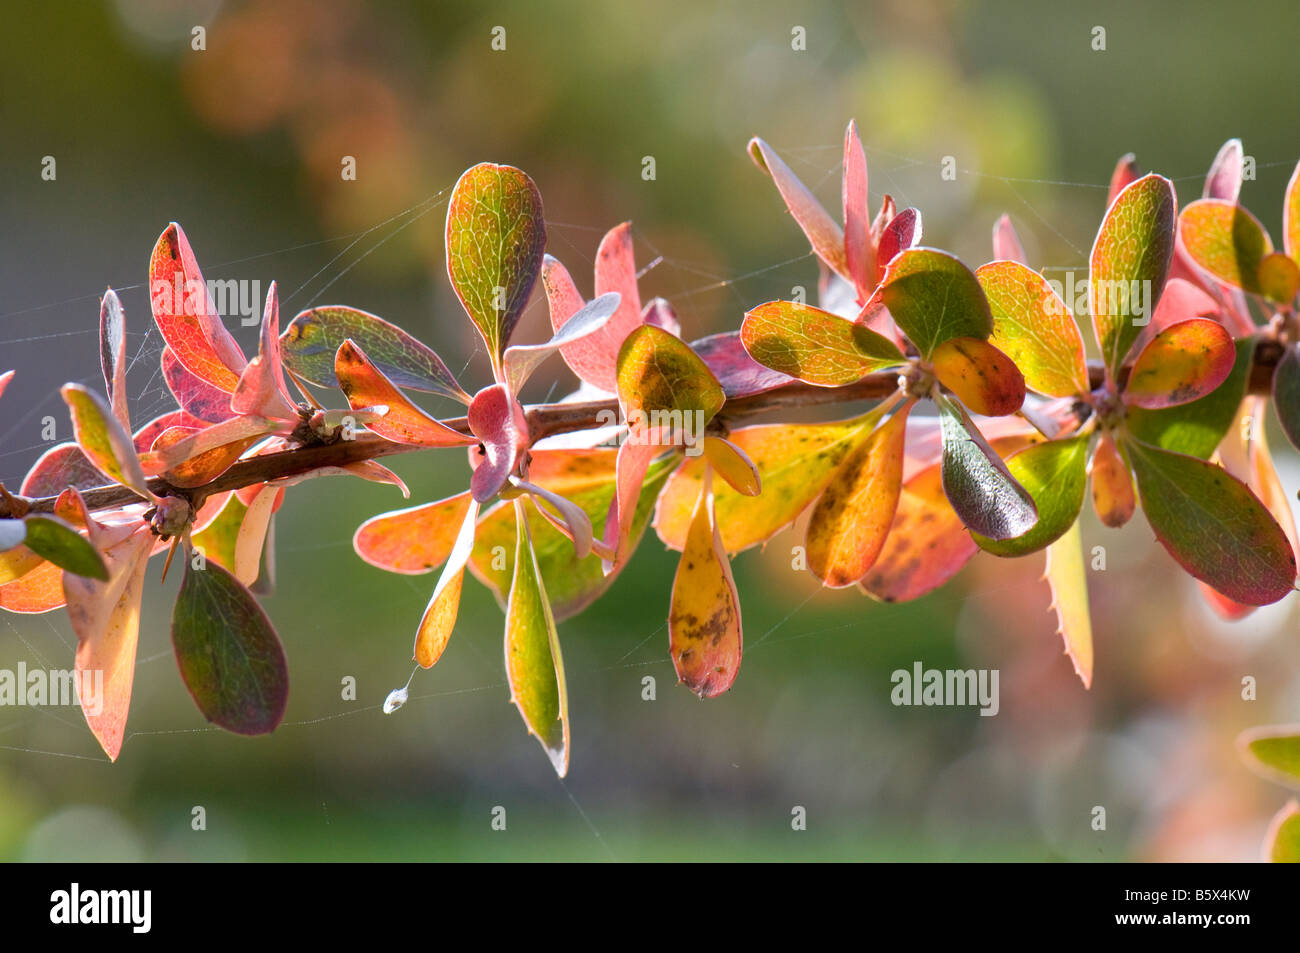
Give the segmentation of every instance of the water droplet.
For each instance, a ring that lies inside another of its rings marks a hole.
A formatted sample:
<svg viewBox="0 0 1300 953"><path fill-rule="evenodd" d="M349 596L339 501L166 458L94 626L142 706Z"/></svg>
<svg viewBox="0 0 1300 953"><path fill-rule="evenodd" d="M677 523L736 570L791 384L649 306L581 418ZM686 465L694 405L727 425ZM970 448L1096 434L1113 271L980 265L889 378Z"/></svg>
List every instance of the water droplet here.
<svg viewBox="0 0 1300 953"><path fill-rule="evenodd" d="M408 687L404 686L390 692L383 705L383 712L386 714L391 714L404 705L408 698Z"/></svg>

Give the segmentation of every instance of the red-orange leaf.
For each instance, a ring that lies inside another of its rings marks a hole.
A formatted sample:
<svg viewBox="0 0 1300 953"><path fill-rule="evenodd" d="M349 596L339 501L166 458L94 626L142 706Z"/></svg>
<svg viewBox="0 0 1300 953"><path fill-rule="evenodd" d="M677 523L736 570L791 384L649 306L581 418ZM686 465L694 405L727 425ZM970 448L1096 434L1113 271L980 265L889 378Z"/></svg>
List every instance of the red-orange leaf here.
<svg viewBox="0 0 1300 953"><path fill-rule="evenodd" d="M443 500L375 516L361 524L354 535L353 544L358 555L367 562L381 569L402 574L420 574L430 572L446 561L452 550L471 501L470 492L465 492Z"/></svg>
<svg viewBox="0 0 1300 953"><path fill-rule="evenodd" d="M1090 467L1091 491L1095 510L1103 525L1114 528L1123 527L1135 512L1136 500L1132 482L1127 465L1121 457L1110 432L1105 431L1095 447Z"/></svg>
<svg viewBox="0 0 1300 953"><path fill-rule="evenodd" d="M1145 408L1163 408L1191 402L1215 390L1231 374L1236 358L1236 348L1227 330L1217 320L1195 318L1174 324L1157 334L1139 353L1122 394L1126 403Z"/></svg>
<svg viewBox="0 0 1300 953"><path fill-rule="evenodd" d="M1025 395L1025 380L1015 363L995 346L977 338L952 338L939 345L934 351L931 362L936 378L958 397L968 409L985 416L1003 416L1014 413L1022 406Z"/></svg>
<svg viewBox="0 0 1300 953"><path fill-rule="evenodd" d="M368 422L368 428L383 437L404 444L432 447L467 446L477 442L477 438L454 431L427 414L408 399L369 359L356 343L349 339L340 346L335 359L335 373L341 389L354 410L382 406L388 408L387 413Z"/></svg>

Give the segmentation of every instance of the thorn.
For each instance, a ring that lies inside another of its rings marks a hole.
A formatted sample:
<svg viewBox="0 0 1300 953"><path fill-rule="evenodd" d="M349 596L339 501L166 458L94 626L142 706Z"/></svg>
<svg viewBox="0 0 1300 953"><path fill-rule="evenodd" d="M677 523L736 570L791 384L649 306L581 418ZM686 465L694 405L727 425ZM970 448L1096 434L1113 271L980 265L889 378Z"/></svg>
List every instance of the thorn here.
<svg viewBox="0 0 1300 953"><path fill-rule="evenodd" d="M180 541L180 537L174 537L169 548L163 569L161 582L165 582L168 570L171 564L178 545Z"/></svg>

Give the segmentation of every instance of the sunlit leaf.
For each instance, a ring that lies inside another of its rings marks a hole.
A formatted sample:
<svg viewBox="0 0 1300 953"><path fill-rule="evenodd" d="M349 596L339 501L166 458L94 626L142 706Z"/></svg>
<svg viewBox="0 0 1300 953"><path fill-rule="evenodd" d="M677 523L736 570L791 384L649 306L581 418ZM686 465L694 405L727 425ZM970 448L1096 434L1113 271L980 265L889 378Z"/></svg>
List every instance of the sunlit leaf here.
<svg viewBox="0 0 1300 953"><path fill-rule="evenodd" d="M470 429L482 444L482 451L472 455L475 469L471 479L471 489L476 500L483 503L500 491L517 465L519 455L528 445L528 426L523 410L503 383L482 389L475 397L469 408L468 419Z"/></svg>
<svg viewBox="0 0 1300 953"><path fill-rule="evenodd" d="M806 543L808 568L826 587L841 588L854 584L866 575L881 551L893 522L901 489L906 421L913 402L909 401L854 447L837 470L819 499L809 521Z"/></svg>
<svg viewBox="0 0 1300 953"><path fill-rule="evenodd" d="M1274 863L1300 863L1300 803L1293 799L1286 804L1274 817L1270 823L1265 839L1263 849L1264 861Z"/></svg>
<svg viewBox="0 0 1300 953"><path fill-rule="evenodd" d="M131 489L146 500L151 496L131 439L103 400L98 395L79 384L68 383L60 390L71 412L75 439L78 445L95 467L112 480Z"/></svg>
<svg viewBox="0 0 1300 953"><path fill-rule="evenodd" d="M1221 468L1194 457L1170 452L1130 439L1123 446L1135 474L1142 507L1158 539L1186 571L1242 604L1263 605L1278 601L1292 590L1296 575L1296 559L1282 529L1249 489Z"/></svg>
<svg viewBox="0 0 1300 953"><path fill-rule="evenodd" d="M523 500L513 502L517 525L517 539L513 579L506 608L505 643L506 669L512 697L531 733L538 738L560 778L567 774L569 754L569 721L565 675L556 626L535 556Z"/></svg>
<svg viewBox="0 0 1300 953"><path fill-rule="evenodd" d="M283 428L282 424L252 414L237 416L186 435L150 450L139 457L139 464L146 473L154 474L167 471L186 461L194 459L213 450L248 439L267 435Z"/></svg>
<svg viewBox="0 0 1300 953"><path fill-rule="evenodd" d="M749 153L756 165L771 176L790 212L808 239L815 254L827 265L847 281L853 282L844 249L845 241L842 229L775 151L763 139L755 138L749 142Z"/></svg>
<svg viewBox="0 0 1300 953"><path fill-rule="evenodd" d="M281 345L284 364L300 378L321 386L336 386L335 360L339 347L350 338L396 387L438 394L467 405L471 401L441 359L435 352L400 328L372 314L348 307L332 306L312 308L297 315L282 335Z"/></svg>
<svg viewBox="0 0 1300 953"><path fill-rule="evenodd" d="M231 397L230 406L235 414L254 414L277 419L298 421L297 408L285 384L280 343L278 294L276 283L272 282L267 292L259 340L259 353L247 364Z"/></svg>
<svg viewBox="0 0 1300 953"><path fill-rule="evenodd" d="M186 570L172 615L172 639L182 679L205 719L236 734L253 735L271 733L281 722L288 699L288 670L283 648L269 619L252 594L228 570L213 561L196 570L187 559Z"/></svg>
<svg viewBox="0 0 1300 953"><path fill-rule="evenodd" d="M27 548L68 572L102 581L108 581L108 571L101 556L91 543L66 522L52 515L32 514L25 517L26 537L22 541ZM7 548L0 544L0 549Z"/></svg>
<svg viewBox="0 0 1300 953"><path fill-rule="evenodd" d="M942 480L945 493L964 524L973 531L995 540L1009 539L1022 536L1031 530L1039 519L1032 497L1012 476L1007 466L990 446L960 405L940 395L936 402L939 408L942 437Z"/></svg>
<svg viewBox="0 0 1300 953"><path fill-rule="evenodd" d="M375 516L363 522L354 535L353 541L354 549L361 558L372 565L391 572L410 574L427 573L441 565L451 553L458 532L470 505L471 495L467 492L443 500Z"/></svg>
<svg viewBox="0 0 1300 953"><path fill-rule="evenodd" d="M1283 218L1284 226L1283 232L1284 250L1295 260L1300 263L1300 163L1298 163L1287 185L1284 200Z"/></svg>
<svg viewBox="0 0 1300 953"><path fill-rule="evenodd" d="M407 398L383 373L357 344L350 339L343 342L336 355L335 372L341 390L354 410L375 407L387 407L387 413L368 421L367 428L388 439L410 445L432 447L467 446L477 442L476 438L451 429L426 413Z"/></svg>
<svg viewBox="0 0 1300 953"><path fill-rule="evenodd" d="M726 399L722 387L704 362L686 343L657 327L643 325L632 332L624 342L618 357L618 396L626 419L633 423L638 415L647 415L657 412L680 412L683 418L689 413L698 415L698 424L705 424L721 409Z"/></svg>
<svg viewBox="0 0 1300 953"><path fill-rule="evenodd" d="M131 430L126 391L126 376L125 325L123 311L117 295L110 287L101 300L100 319L100 350L101 366L111 407L115 416L126 433Z"/></svg>
<svg viewBox="0 0 1300 953"><path fill-rule="evenodd" d="M761 479L755 464L741 448L727 439L711 436L706 436L703 443L704 454L714 470L732 489L745 496L758 496L761 491Z"/></svg>
<svg viewBox="0 0 1300 953"><path fill-rule="evenodd" d="M1020 239L1009 216L1004 214L995 223L992 233L992 242L994 258L1000 261L1008 261L1020 264L1027 264L1027 257ZM989 285L980 274L987 266L977 269L977 273L994 309L995 331L998 315Z"/></svg>
<svg viewBox="0 0 1300 953"><path fill-rule="evenodd" d="M231 395L190 372L176 357L169 347L164 347L161 356L161 364L163 375L169 389L182 409L197 418L210 423L220 422L230 418L234 412L230 409Z"/></svg>
<svg viewBox="0 0 1300 953"><path fill-rule="evenodd" d="M1097 442L1090 465L1089 472L1092 497L1095 512L1103 525L1113 528L1125 526L1136 509L1136 497L1128 466L1120 454L1110 430L1104 431Z"/></svg>
<svg viewBox="0 0 1300 953"><path fill-rule="evenodd" d="M1095 238L1090 257L1089 307L1097 340L1105 363L1112 375L1116 374L1143 325L1150 319L1167 277L1174 248L1176 201L1173 184L1162 176L1149 174L1127 185L1110 206Z"/></svg>
<svg viewBox="0 0 1300 953"><path fill-rule="evenodd" d="M1019 410L1025 399L1025 380L1016 364L998 348L980 338L950 338L934 349L931 362L935 377L969 409L984 416L1006 416Z"/></svg>
<svg viewBox="0 0 1300 953"><path fill-rule="evenodd" d="M590 518L581 507L564 497L530 482L512 478L513 484L532 496L535 508L548 522L573 542L575 559L582 560L593 550L594 534Z"/></svg>
<svg viewBox="0 0 1300 953"><path fill-rule="evenodd" d="M1125 403L1147 408L1163 408L1187 403L1205 396L1213 391L1229 377L1235 364L1236 352L1232 338L1222 324L1207 318L1193 318L1172 325L1159 333L1139 352L1123 390Z"/></svg>
<svg viewBox="0 0 1300 953"><path fill-rule="evenodd" d="M992 318L987 300L974 274L958 259L946 252L927 248L914 248L903 252L889 263L878 293L893 319L925 358L929 359L938 345L951 338L959 337L988 338L992 330Z"/></svg>
<svg viewBox="0 0 1300 953"><path fill-rule="evenodd" d="M973 537L980 547L999 556L1021 556L1041 549L1063 536L1075 522L1082 506L1087 486L1087 461L1088 439L1085 435L1063 439L1048 441L1025 448L1005 461L1012 476L1033 498L1038 514L1038 521L1027 534L1004 540L993 540L974 532Z"/></svg>
<svg viewBox="0 0 1300 953"><path fill-rule="evenodd" d="M21 544L25 531L23 521L18 519L0 520L0 591L9 584L24 577L46 561L29 548ZM4 603L0 600L0 607L4 607Z"/></svg>
<svg viewBox="0 0 1300 953"><path fill-rule="evenodd" d="M478 503L470 498L457 530L454 540L446 556L446 563L424 612L417 631L413 658L423 667L431 667L439 659L449 640L457 617L465 567L471 557L476 536Z"/></svg>
<svg viewBox="0 0 1300 953"><path fill-rule="evenodd" d="M908 208L899 212L889 220L881 233L877 253L878 268L882 269L901 253L918 245L922 236L922 225L921 214L916 208Z"/></svg>
<svg viewBox="0 0 1300 953"><path fill-rule="evenodd" d="M0 373L0 394L2 396L7 386L14 376L15 372L12 370Z"/></svg>
<svg viewBox="0 0 1300 953"><path fill-rule="evenodd" d="M533 180L517 168L483 162L465 171L457 182L449 202L446 226L446 254L448 274L454 291L485 342L495 370L499 370L502 354L528 300L540 269L546 241L546 230L541 197Z"/></svg>
<svg viewBox="0 0 1300 953"><path fill-rule="evenodd" d="M1262 224L1249 212L1234 202L1215 199L1201 199L1190 204L1179 214L1179 241L1195 263L1219 280L1249 292L1260 293L1259 268L1261 260L1273 250L1272 242Z"/></svg>
<svg viewBox="0 0 1300 953"><path fill-rule="evenodd" d="M1234 367L1227 379L1208 395L1188 403L1163 409L1149 410L1134 406L1128 409L1125 423L1129 432L1144 442L1175 452L1206 458L1212 454L1229 429L1246 390L1253 359L1254 337L1237 340Z"/></svg>
<svg viewBox="0 0 1300 953"><path fill-rule="evenodd" d="M1278 304L1287 305L1292 304L1300 287L1300 268L1294 259L1281 252L1272 252L1261 258L1257 271L1256 280L1261 294Z"/></svg>
<svg viewBox="0 0 1300 953"><path fill-rule="evenodd" d="M284 489L263 485L248 505L235 540L234 564L228 568L241 584L251 586L258 578L263 561L263 553L267 542L272 515L284 493Z"/></svg>
<svg viewBox="0 0 1300 953"><path fill-rule="evenodd" d="M569 317L548 342L534 345L515 345L506 349L503 361L506 382L513 393L518 394L526 381L541 361L556 351L590 337L603 330L618 309L620 298L617 293L607 293L597 297Z"/></svg>
<svg viewBox="0 0 1300 953"><path fill-rule="evenodd" d="M1264 726L1245 731L1238 737L1237 744L1247 765L1266 778L1294 787L1300 787L1300 726L1292 725Z"/></svg>
<svg viewBox="0 0 1300 953"><path fill-rule="evenodd" d="M1217 154L1209 170L1203 190L1203 198L1237 202L1243 178L1243 150L1241 140L1234 138L1226 141Z"/></svg>
<svg viewBox="0 0 1300 953"><path fill-rule="evenodd" d="M1120 193L1130 184L1138 179L1141 174L1134 153L1128 153L1120 158L1114 167L1109 185L1107 201L1107 209L1111 206Z"/></svg>
<svg viewBox="0 0 1300 953"><path fill-rule="evenodd" d="M1076 520L1065 533L1047 548L1045 575L1052 592L1052 608L1058 620L1058 632L1064 640L1065 650L1085 688L1090 688L1092 679L1094 655L1087 584L1087 574L1084 560L1082 535Z"/></svg>
<svg viewBox="0 0 1300 953"><path fill-rule="evenodd" d="M32 554L36 562L34 567L18 567L21 571L16 578L9 582L0 584L0 607L10 612L26 614L35 614L47 612L60 608L65 604L62 584L64 573L60 568Z"/></svg>
<svg viewBox="0 0 1300 953"><path fill-rule="evenodd" d="M866 156L854 121L849 122L844 138L842 191L842 202L844 229L843 243L846 267L861 300L865 301L874 289L877 276L876 250L870 235L871 222L868 207L868 170Z"/></svg>
<svg viewBox="0 0 1300 953"><path fill-rule="evenodd" d="M1070 309L1043 276L1017 261L994 261L980 267L976 274L989 302L993 320L993 330L990 342L1014 361L1023 374L1026 385L1032 390L1048 396L1065 397L1090 391L1082 337Z"/></svg>
<svg viewBox="0 0 1300 953"><path fill-rule="evenodd" d="M839 386L855 382L873 371L901 364L904 357L893 343L865 326L812 306L790 301L771 301L745 313L740 334L745 349L756 362L783 374L821 386Z"/></svg>
<svg viewBox="0 0 1300 953"><path fill-rule="evenodd" d="M693 341L689 344L711 370L721 385L728 400L766 392L793 382L794 378L766 367L754 360L744 348L739 330L717 334Z"/></svg>
<svg viewBox="0 0 1300 953"><path fill-rule="evenodd" d="M230 493L226 497L217 515L202 528L192 534L192 544L196 550L201 550L205 559L216 562L233 572L236 564L236 548L240 529L248 508L235 493Z"/></svg>
<svg viewBox="0 0 1300 953"><path fill-rule="evenodd" d="M734 682L741 662L743 638L739 600L727 555L721 543L714 520L710 480L706 477L674 579L668 623L671 655L679 681L702 698L714 697L728 690Z"/></svg>

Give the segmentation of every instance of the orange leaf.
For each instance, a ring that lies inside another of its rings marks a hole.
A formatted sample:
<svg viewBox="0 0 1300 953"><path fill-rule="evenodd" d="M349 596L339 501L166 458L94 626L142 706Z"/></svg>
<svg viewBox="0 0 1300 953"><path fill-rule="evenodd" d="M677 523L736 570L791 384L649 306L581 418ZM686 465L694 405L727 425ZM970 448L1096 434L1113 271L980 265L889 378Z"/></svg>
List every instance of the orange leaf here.
<svg viewBox="0 0 1300 953"><path fill-rule="evenodd" d="M451 553L461 526L470 507L471 497L468 491L447 499L376 516L362 523L354 535L353 544L358 555L367 562L381 569L402 574L423 574L431 571L443 563Z"/></svg>
<svg viewBox="0 0 1300 953"><path fill-rule="evenodd" d="M370 421L367 426L372 431L388 439L411 445L431 447L468 446L477 442L475 437L457 432L437 421L411 402L367 357L356 343L349 338L339 347L335 362L335 371L340 387L354 410L380 406L388 407L388 414Z"/></svg>
<svg viewBox="0 0 1300 953"><path fill-rule="evenodd" d="M1025 380L1015 363L995 346L977 338L953 338L945 341L936 348L931 359L935 375L942 384L955 394L968 409L985 416L1003 416L1014 413L1024 404Z"/></svg>
<svg viewBox="0 0 1300 953"><path fill-rule="evenodd" d="M759 495L761 491L760 477L756 466L740 447L726 439L712 436L705 436L703 443L704 454L715 471L737 492L745 496L753 497Z"/></svg>
<svg viewBox="0 0 1300 953"><path fill-rule="evenodd" d="M1114 528L1121 527L1127 523L1135 511L1136 501L1132 480L1127 466L1121 456L1109 431L1103 433L1094 451L1090 469L1092 498L1097 515L1104 525Z"/></svg>
<svg viewBox="0 0 1300 953"><path fill-rule="evenodd" d="M1151 409L1170 407L1195 400L1215 390L1231 373L1236 359L1236 348L1227 330L1219 322L1206 318L1193 318L1171 325L1156 335L1139 353L1123 390L1123 398L1128 404Z"/></svg>
<svg viewBox="0 0 1300 953"><path fill-rule="evenodd" d="M436 591L424 613L417 631L414 653L414 660L424 668L432 667L440 658L448 643L456 621L463 583L464 567L452 576L446 585Z"/></svg>

